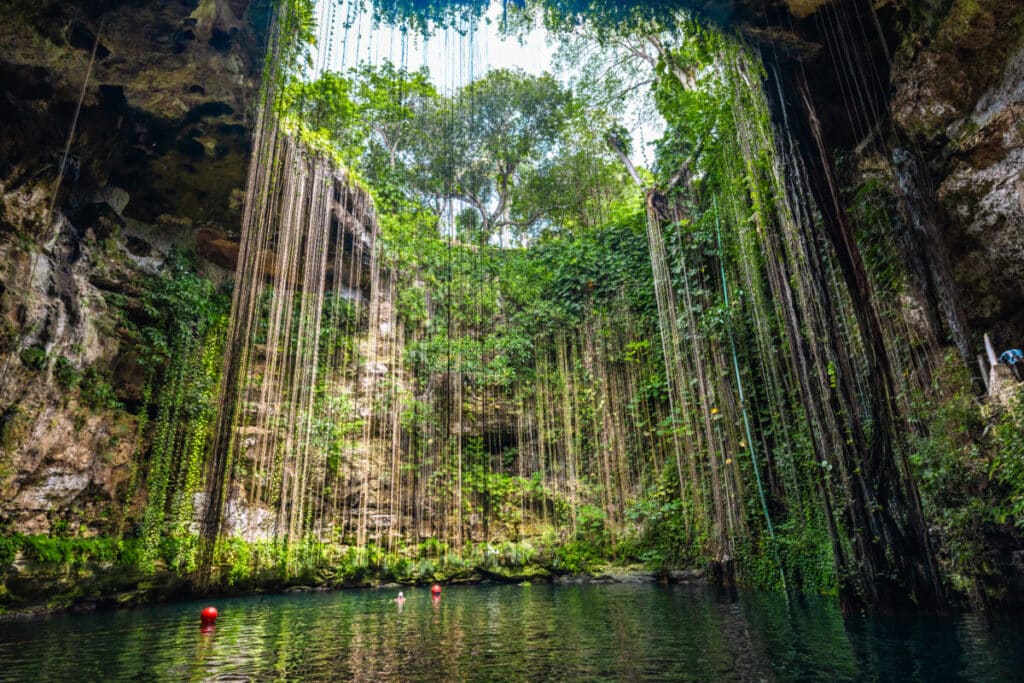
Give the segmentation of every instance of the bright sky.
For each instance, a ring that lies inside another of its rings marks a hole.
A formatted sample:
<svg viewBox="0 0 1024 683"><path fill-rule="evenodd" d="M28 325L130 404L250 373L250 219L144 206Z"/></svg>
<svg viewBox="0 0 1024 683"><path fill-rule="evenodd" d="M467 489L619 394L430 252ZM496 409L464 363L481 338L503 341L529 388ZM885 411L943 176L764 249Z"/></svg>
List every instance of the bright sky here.
<svg viewBox="0 0 1024 683"><path fill-rule="evenodd" d="M429 39L414 33L405 35L398 29L387 26L373 26L370 12L358 10L359 0L320 0L318 4L318 22L320 27L319 52L314 56L317 70L344 70L361 63L377 64L387 61L414 70L427 65L436 85L444 91L451 91L484 75L488 70L515 66L535 75L550 71L555 45L549 43L547 31L540 27L535 28L521 40L501 36L502 9L500 3L493 4L485 17L474 25L465 27L464 35L452 28L436 31Z"/></svg>
<svg viewBox="0 0 1024 683"><path fill-rule="evenodd" d="M371 11L360 8L367 0L318 0L317 9L319 30L318 49L314 56L314 71L318 73L326 70L343 71L363 63L378 64L388 61L411 70L427 66L435 85L443 92L451 93L460 87L483 76L491 69L518 67L529 73L540 74L552 70L552 59L558 46L538 20L532 30L520 38L501 36L502 2L492 2L490 9L480 21L459 31L451 28L437 31L427 39L417 33L404 34L398 29L387 26L373 26ZM652 142L661 135L663 122L646 120L634 105L635 120L625 122L633 134L634 163L648 167L653 161Z"/></svg>

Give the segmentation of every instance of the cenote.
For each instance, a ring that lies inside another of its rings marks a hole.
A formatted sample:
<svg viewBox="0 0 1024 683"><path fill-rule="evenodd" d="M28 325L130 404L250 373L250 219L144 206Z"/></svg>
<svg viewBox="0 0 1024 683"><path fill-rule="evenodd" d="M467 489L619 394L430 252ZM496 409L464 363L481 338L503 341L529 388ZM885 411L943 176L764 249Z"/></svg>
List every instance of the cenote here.
<svg viewBox="0 0 1024 683"><path fill-rule="evenodd" d="M0 18L0 593L0 679L719 680L994 680L1021 677L1019 610L1024 606L1024 183L1024 3L1001 0L110 0L10 0ZM197 629L205 595L222 610L215 629ZM446 586L437 604L423 586Z"/></svg>
<svg viewBox="0 0 1024 683"><path fill-rule="evenodd" d="M844 621L833 601L811 597L787 604L781 594L749 592L729 597L698 586L659 586L648 584L504 585L448 586L436 603L426 588L407 589L405 605L395 606L395 590L357 590L234 598L218 601L221 614L214 629L201 632L197 616L205 602L189 602L127 610L46 617L5 623L0 640L0 680L406 680L487 681L644 680L680 681L817 680L1013 680L1024 665L1019 619L997 619L990 627L974 616L948 617L858 618Z"/></svg>

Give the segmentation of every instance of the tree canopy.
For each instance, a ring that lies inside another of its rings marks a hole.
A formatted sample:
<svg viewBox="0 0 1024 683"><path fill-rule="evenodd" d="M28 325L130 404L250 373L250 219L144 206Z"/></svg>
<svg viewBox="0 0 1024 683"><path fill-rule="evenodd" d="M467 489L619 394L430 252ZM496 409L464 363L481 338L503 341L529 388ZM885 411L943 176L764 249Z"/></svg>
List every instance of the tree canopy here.
<svg viewBox="0 0 1024 683"><path fill-rule="evenodd" d="M562 229L593 228L610 203L623 199L632 192L625 188L622 168L607 147L604 130L615 123L549 74L536 76L517 69L498 69L446 96L436 91L426 69L411 71L387 62L377 66L363 65L344 74L328 72L313 82L298 82L287 87L283 103L286 113L328 141L345 161L363 175L381 199L394 203L410 201L428 208L438 217L448 210L456 216L459 239L474 242L510 237L521 241Z"/></svg>

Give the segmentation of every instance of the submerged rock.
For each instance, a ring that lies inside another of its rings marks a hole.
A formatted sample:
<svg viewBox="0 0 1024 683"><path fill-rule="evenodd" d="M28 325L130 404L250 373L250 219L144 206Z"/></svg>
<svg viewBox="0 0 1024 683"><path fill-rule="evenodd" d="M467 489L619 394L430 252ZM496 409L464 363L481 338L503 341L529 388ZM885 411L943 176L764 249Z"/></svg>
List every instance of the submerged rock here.
<svg viewBox="0 0 1024 683"><path fill-rule="evenodd" d="M666 575L668 580L675 583L687 583L700 581L704 579L704 572L700 569L678 569L668 571Z"/></svg>

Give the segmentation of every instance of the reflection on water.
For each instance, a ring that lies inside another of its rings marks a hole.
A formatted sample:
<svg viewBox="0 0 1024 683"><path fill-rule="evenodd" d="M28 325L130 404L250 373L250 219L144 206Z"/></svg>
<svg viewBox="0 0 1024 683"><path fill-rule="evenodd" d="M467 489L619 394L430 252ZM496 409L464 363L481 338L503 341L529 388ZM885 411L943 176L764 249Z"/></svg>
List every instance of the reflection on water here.
<svg viewBox="0 0 1024 683"><path fill-rule="evenodd" d="M1024 655L1020 643L1024 630L1016 618L997 619L992 630L972 615L950 618L842 619L831 602L810 597L788 604L779 594L746 594L733 599L720 597L701 587L616 585L562 586L447 587L441 600L432 600L427 588L406 590L405 604L395 604L395 591L356 591L243 598L216 601L221 613L215 628L200 630L198 615L204 604L195 602L122 611L0 622L0 680L246 680L250 679L503 681L636 680L1014 680L1024 672Z"/></svg>

